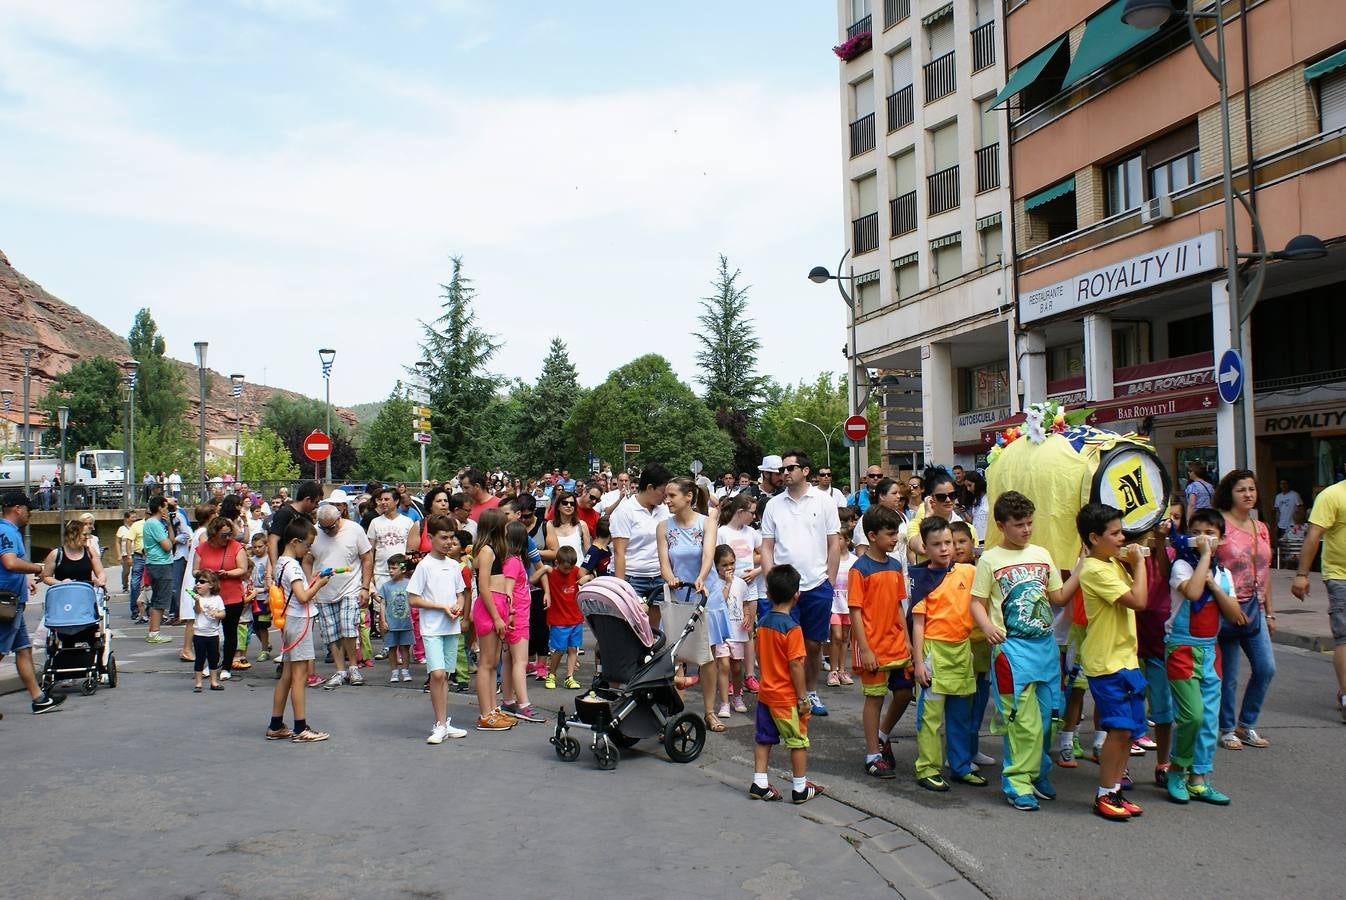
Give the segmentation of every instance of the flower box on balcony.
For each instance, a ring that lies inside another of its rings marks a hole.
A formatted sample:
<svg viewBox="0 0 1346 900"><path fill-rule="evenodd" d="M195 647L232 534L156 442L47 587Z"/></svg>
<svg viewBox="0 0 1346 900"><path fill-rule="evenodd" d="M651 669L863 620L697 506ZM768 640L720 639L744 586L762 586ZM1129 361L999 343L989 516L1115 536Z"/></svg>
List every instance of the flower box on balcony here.
<svg viewBox="0 0 1346 900"><path fill-rule="evenodd" d="M856 34L841 44L832 48L835 54L844 61L851 61L872 48L872 32L866 31Z"/></svg>

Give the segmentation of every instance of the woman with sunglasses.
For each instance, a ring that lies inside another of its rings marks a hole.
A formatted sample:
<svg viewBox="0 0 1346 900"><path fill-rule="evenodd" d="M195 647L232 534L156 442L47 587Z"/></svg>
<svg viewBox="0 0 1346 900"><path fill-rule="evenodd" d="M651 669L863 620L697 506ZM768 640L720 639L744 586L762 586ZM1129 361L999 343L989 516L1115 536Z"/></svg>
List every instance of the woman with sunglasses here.
<svg viewBox="0 0 1346 900"><path fill-rule="evenodd" d="M937 515L951 522L964 521L957 511L959 496L954 479L944 468L938 468L926 475L924 484L926 496L923 503L914 507L909 517L907 546L910 564L925 562L924 545L920 535L920 522L926 515ZM974 542L980 542L980 534L976 528L972 527Z"/></svg>
<svg viewBox="0 0 1346 900"><path fill-rule="evenodd" d="M549 518L545 525L545 548L540 551L544 562L550 564L554 562L558 550L563 546L570 546L574 548L578 559L584 559L592 539L588 528L578 515L578 500L574 493L559 488L555 491L554 500Z"/></svg>
<svg viewBox="0 0 1346 900"><path fill-rule="evenodd" d="M251 667L247 660L235 660L238 643L238 626L244 607L244 580L248 572L248 560L244 544L235 539L236 523L223 515L215 515L206 526L206 540L196 546L192 572L198 581L204 573L215 572L219 580L218 594L225 606L225 616L221 625L223 632L222 670L219 676L226 681L230 678L230 668L242 670Z"/></svg>

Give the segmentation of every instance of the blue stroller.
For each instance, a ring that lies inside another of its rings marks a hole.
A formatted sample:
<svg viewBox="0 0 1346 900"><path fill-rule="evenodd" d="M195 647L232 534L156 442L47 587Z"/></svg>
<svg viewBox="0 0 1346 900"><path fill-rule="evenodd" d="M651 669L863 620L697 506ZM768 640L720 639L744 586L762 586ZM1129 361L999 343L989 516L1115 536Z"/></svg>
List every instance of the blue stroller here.
<svg viewBox="0 0 1346 900"><path fill-rule="evenodd" d="M110 688L117 687L118 680L115 656L111 650L107 622L105 593L91 584L82 582L62 582L48 588L45 595L43 624L47 630L46 659L41 678L43 691L50 691L57 681L83 680L82 693L91 696L103 682Z"/></svg>

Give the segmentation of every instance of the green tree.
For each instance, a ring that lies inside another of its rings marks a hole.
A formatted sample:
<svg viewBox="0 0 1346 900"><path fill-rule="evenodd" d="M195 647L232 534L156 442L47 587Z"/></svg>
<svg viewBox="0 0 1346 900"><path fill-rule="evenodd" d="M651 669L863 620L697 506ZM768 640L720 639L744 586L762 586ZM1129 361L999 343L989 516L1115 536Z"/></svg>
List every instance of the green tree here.
<svg viewBox="0 0 1346 900"><path fill-rule="evenodd" d="M161 425L142 421L138 418L135 424L135 470L132 481L138 485L144 472L170 472L176 467L186 482L193 482L199 479L198 443L195 433L184 419ZM119 428L110 437L112 447L122 447L123 430Z"/></svg>
<svg viewBox="0 0 1346 900"><path fill-rule="evenodd" d="M158 426L182 421L188 407L187 395L177 363L165 356L166 344L155 323L148 308L142 308L137 313L128 338L130 353L139 363L135 395L137 434L141 423Z"/></svg>
<svg viewBox="0 0 1346 900"><path fill-rule="evenodd" d="M760 405L764 379L757 372L757 358L760 347L754 324L747 314L748 286L739 286L740 269L730 272L728 258L721 253L717 273L711 284L715 293L700 300L702 312L698 317L700 328L694 335L702 346L696 355L699 371L695 381L703 388L705 401L712 411L722 408L741 411L751 418Z"/></svg>
<svg viewBox="0 0 1346 900"><path fill-rule="evenodd" d="M67 444L70 449L86 447L113 447L111 440L123 418L124 405L121 399L121 376L116 362L101 356L78 361L69 371L57 377L46 394L38 403L39 408L45 410L51 422L59 423L57 408L67 406L70 410Z"/></svg>
<svg viewBox="0 0 1346 900"><path fill-rule="evenodd" d="M255 486L263 481L294 480L301 477L301 471L285 444L275 432L265 426L243 433L241 441L240 478Z"/></svg>
<svg viewBox="0 0 1346 900"><path fill-rule="evenodd" d="M518 471L533 474L559 466L572 467L578 464L586 448L577 448L569 441L564 427L566 419L581 393L576 369L568 354L568 349L561 337L553 337L536 383L525 391L516 390L511 393L518 400L512 440L516 450Z"/></svg>
<svg viewBox="0 0 1346 900"><path fill-rule="evenodd" d="M312 398L275 393L267 402L263 410L262 425L276 433L290 452L293 460L304 471L311 470L313 463L302 453L302 441L314 430L325 431L328 411L327 405L323 401ZM356 464L356 455L348 428L340 417L332 416L332 463L333 477L344 477Z"/></svg>
<svg viewBox="0 0 1346 900"><path fill-rule="evenodd" d="M628 459L628 465L638 466L654 462L662 463L675 473L687 474L691 459L700 459L708 472L723 471L733 459L733 446L729 438L716 427L712 414L687 385L678 380L669 363L661 356L649 353L611 372L606 381L580 398L571 411L565 428L573 446L590 449L604 459L621 460L624 442L640 443L640 455Z"/></svg>
<svg viewBox="0 0 1346 900"><path fill-rule="evenodd" d="M473 303L475 292L468 277L463 274L462 257L451 257L451 275L447 284L441 284L441 314L430 323L423 323L422 360L430 364L427 371L434 440L431 452L446 470L464 463L486 466L493 465L497 460L489 456L492 442L498 442L502 423L486 415L496 398L496 380L487 367L501 345L477 325Z"/></svg>
<svg viewBox="0 0 1346 900"><path fill-rule="evenodd" d="M357 457L356 470L361 478L393 481L419 481L419 445L413 440L412 425L414 404L409 398L403 384L399 381L385 402L381 404L378 414L369 424Z"/></svg>
<svg viewBox="0 0 1346 900"><path fill-rule="evenodd" d="M796 448L806 450L817 467L828 460L828 447L816 428L795 420L802 419L832 434L830 453L835 485L850 483L854 489L856 483L850 472L848 451L844 447L839 425L848 416L847 383L844 374L835 378L832 373L821 373L812 382L802 381L795 385L771 386L756 437L766 452L778 454L787 449ZM874 430L868 443L870 465L880 461L877 402L871 400L867 414Z"/></svg>

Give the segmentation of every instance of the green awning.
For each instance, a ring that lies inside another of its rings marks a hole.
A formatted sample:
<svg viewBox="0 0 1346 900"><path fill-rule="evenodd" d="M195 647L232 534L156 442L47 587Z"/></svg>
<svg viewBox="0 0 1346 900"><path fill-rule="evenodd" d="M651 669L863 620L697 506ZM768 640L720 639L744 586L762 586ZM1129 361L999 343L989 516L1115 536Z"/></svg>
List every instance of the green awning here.
<svg viewBox="0 0 1346 900"><path fill-rule="evenodd" d="M930 245L931 250L936 250L946 246L961 243L961 232L956 232L931 240Z"/></svg>
<svg viewBox="0 0 1346 900"><path fill-rule="evenodd" d="M1304 69L1304 77L1306 81L1314 80L1330 73L1346 65L1346 50L1342 50Z"/></svg>
<svg viewBox="0 0 1346 900"><path fill-rule="evenodd" d="M1075 188L1075 177L1071 176L1065 180L1036 194L1029 197L1025 200L1025 210L1030 211L1054 200L1073 192Z"/></svg>
<svg viewBox="0 0 1346 900"><path fill-rule="evenodd" d="M977 220L975 227L978 232L1001 225L1002 219L1002 214L998 212L988 216Z"/></svg>
<svg viewBox="0 0 1346 900"><path fill-rule="evenodd" d="M872 271L855 276L854 282L857 286L872 282L879 282L880 274L879 270Z"/></svg>
<svg viewBox="0 0 1346 900"><path fill-rule="evenodd" d="M919 253L912 253L893 260L893 265L894 269L899 269L907 265L917 263L919 259Z"/></svg>
<svg viewBox="0 0 1346 900"><path fill-rule="evenodd" d="M992 106L999 107L1035 81L1068 37L1064 35L1022 63L1009 78L1006 85L993 101Z"/></svg>
<svg viewBox="0 0 1346 900"><path fill-rule="evenodd" d="M1107 64L1158 31L1159 27L1142 30L1126 24L1121 18L1126 0L1116 0L1087 21L1085 30L1062 85L1063 89L1068 88Z"/></svg>
<svg viewBox="0 0 1346 900"><path fill-rule="evenodd" d="M944 18L953 15L953 3L950 3L945 6L926 16L922 20L922 24L928 28Z"/></svg>

